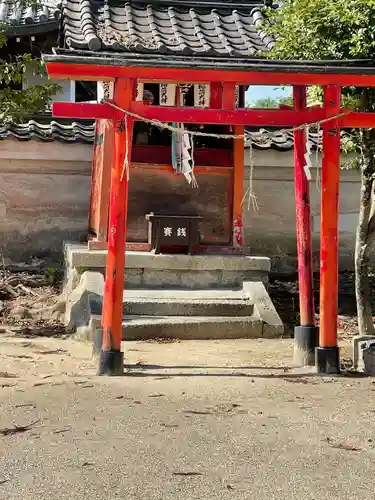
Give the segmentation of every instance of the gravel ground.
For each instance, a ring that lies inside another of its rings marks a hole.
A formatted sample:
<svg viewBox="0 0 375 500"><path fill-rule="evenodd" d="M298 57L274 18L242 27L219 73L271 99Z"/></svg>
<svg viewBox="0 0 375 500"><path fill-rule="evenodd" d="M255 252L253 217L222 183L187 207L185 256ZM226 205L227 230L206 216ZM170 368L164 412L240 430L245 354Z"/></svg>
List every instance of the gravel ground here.
<svg viewBox="0 0 375 500"><path fill-rule="evenodd" d="M27 338L0 335L0 499L9 500L100 500L125 499L148 500L204 500L249 499L254 500L351 500L359 496L364 500L374 500L373 466L375 457L374 402L371 397L375 389L372 379L351 376L319 378L311 373L302 373L291 368L292 340L271 340L211 341L164 343L133 342L124 344L127 365L125 378L95 377L90 345L60 338Z"/></svg>

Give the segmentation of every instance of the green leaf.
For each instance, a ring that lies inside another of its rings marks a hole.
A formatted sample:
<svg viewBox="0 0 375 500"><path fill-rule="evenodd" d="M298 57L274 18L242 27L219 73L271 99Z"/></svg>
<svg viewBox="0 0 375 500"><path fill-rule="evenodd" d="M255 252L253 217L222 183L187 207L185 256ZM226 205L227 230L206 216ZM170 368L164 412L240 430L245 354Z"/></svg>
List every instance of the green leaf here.
<svg viewBox="0 0 375 500"><path fill-rule="evenodd" d="M274 59L293 59L309 61L339 60L348 59L364 59L373 65L375 60L375 0L283 0L283 6L276 10L269 8L264 9L266 18L265 23L260 28L275 39L274 47L267 56ZM375 112L375 88L345 87L342 91L342 106L356 110ZM375 145L371 134L361 133L357 131L350 131L350 135L342 142L343 153L349 153L358 150L362 151L362 162L365 154L375 155ZM309 87L308 92L308 106L322 103L323 92L320 87Z"/></svg>

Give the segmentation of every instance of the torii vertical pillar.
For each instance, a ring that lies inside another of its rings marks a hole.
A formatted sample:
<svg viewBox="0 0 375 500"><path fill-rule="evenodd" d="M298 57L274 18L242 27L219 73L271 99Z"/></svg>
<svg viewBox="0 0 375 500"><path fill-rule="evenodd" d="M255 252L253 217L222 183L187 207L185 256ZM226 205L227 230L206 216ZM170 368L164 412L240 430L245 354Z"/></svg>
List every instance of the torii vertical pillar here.
<svg viewBox="0 0 375 500"><path fill-rule="evenodd" d="M316 364L318 373L327 374L339 374L340 368L339 349L337 343L338 290L338 208L339 186L340 152L340 130L336 119L323 124L323 148L322 171L321 200L321 234L320 257L320 329L319 346L316 351ZM337 115L340 111L340 86L326 86L324 90L324 105L331 115Z"/></svg>
<svg viewBox="0 0 375 500"><path fill-rule="evenodd" d="M114 152L111 173L111 179L108 234L108 249L102 318L103 334L103 342L99 360L99 375L123 375L123 355L121 351L122 329L123 297L125 266L125 258L128 192L128 170L130 166L133 130L133 119L116 110L113 121L114 131ZM124 109L130 109L133 93L133 80L116 79L114 93L114 101L116 105Z"/></svg>
<svg viewBox="0 0 375 500"><path fill-rule="evenodd" d="M294 130L294 163L295 185L296 220L297 249L298 261L299 289L300 315L300 326L296 326L294 330L294 363L301 366L315 365L315 350L318 345L318 329L315 325L314 290L313 280L312 257L311 221L310 200L310 190L309 181L304 170L306 147L306 135L304 130ZM293 90L294 106L295 111L303 111L306 107L306 86L294 86Z"/></svg>

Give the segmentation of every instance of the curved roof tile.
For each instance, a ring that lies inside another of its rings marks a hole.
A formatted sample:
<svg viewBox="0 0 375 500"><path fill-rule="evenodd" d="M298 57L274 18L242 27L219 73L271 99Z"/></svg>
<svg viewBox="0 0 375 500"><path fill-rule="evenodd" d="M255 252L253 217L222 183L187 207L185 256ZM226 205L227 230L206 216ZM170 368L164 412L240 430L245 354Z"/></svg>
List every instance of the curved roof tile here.
<svg viewBox="0 0 375 500"><path fill-rule="evenodd" d="M156 53L170 55L210 56L227 58L229 56L248 58L257 52L270 50L273 41L259 30L263 20L261 9L263 2L256 0L232 0L215 3L208 0L188 0L184 2L177 0L152 0L148 2L140 0L135 1L119 0L65 0L63 10L63 20L65 44L72 49L97 51L99 50L134 53Z"/></svg>
<svg viewBox="0 0 375 500"><path fill-rule="evenodd" d="M33 119L27 122L20 124L8 123L0 125L0 140L4 140L9 138L13 138L22 141L38 140L44 142L58 141L68 143L77 142L87 144L93 144L95 133L95 124L85 124L77 122L73 122L69 124L63 124L56 121L51 121L46 124L39 123Z"/></svg>
<svg viewBox="0 0 375 500"><path fill-rule="evenodd" d="M47 0L43 1L36 6L32 6L27 0L0 0L0 22L5 22L9 24L6 30L6 36L14 36L28 33L32 34L41 31L51 31L59 28L59 21L61 13L61 0Z"/></svg>
<svg viewBox="0 0 375 500"><path fill-rule="evenodd" d="M0 125L0 140L4 140L11 138L22 141L38 140L44 142L59 141L65 143L74 143L93 144L95 136L95 123L72 122L63 124L53 120L47 123L40 123L34 120L28 120L30 121L20 124L9 123ZM288 151L292 150L294 146L293 139L293 132L289 131L273 131L271 135L266 129L261 129L247 132L251 137L253 149L264 150ZM312 144L312 149L316 149L317 145L321 144L322 133L318 133L310 132L309 137ZM245 143L245 147L249 147L251 142L247 139ZM345 131L343 131L341 136L345 136Z"/></svg>

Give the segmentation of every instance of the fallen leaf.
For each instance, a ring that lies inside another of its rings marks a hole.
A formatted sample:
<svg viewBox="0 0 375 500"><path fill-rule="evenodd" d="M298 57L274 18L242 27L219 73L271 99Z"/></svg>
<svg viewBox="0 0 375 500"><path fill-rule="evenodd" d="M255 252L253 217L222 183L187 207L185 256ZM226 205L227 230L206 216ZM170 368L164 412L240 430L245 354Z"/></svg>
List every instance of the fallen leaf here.
<svg viewBox="0 0 375 500"><path fill-rule="evenodd" d="M26 359L33 359L33 357L28 355L21 354L19 355L9 355L7 356L11 358Z"/></svg>
<svg viewBox="0 0 375 500"><path fill-rule="evenodd" d="M58 429L53 432L54 434L58 434L67 432L71 430L71 427L65 427L67 428Z"/></svg>
<svg viewBox="0 0 375 500"><path fill-rule="evenodd" d="M363 449L359 448L349 445L347 445L339 443L337 444L332 444L330 445L331 447L344 450L349 451L357 452L362 451L362 450Z"/></svg>
<svg viewBox="0 0 375 500"><path fill-rule="evenodd" d="M173 472L172 475L177 476L187 477L192 476L201 476L204 474L197 472Z"/></svg>
<svg viewBox="0 0 375 500"><path fill-rule="evenodd" d="M74 381L75 385L78 385L82 387L83 388L90 388L95 386L87 381Z"/></svg>
<svg viewBox="0 0 375 500"><path fill-rule="evenodd" d="M0 372L0 378L18 378L18 375L7 372Z"/></svg>
<svg viewBox="0 0 375 500"><path fill-rule="evenodd" d="M326 441L330 447L331 446L333 448L356 452L362 451L362 449L360 448L354 447L354 446L341 443L334 443L330 437L326 437Z"/></svg>
<svg viewBox="0 0 375 500"><path fill-rule="evenodd" d="M67 353L67 350L59 348L58 349L44 350L35 351L37 354L46 355Z"/></svg>
<svg viewBox="0 0 375 500"><path fill-rule="evenodd" d="M27 425L21 426L15 425L14 427L10 428L6 428L0 429L0 434L4 436L15 435L13 434L22 433L29 431L34 425L40 421L39 419Z"/></svg>
<svg viewBox="0 0 375 500"><path fill-rule="evenodd" d="M297 377L295 378L285 378L284 380L287 382L292 383L294 383L307 384L312 382L308 380L303 378Z"/></svg>
<svg viewBox="0 0 375 500"><path fill-rule="evenodd" d="M213 413L209 411L205 411L187 410L183 410L183 414L184 413L188 415L210 415Z"/></svg>

